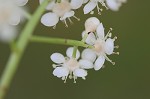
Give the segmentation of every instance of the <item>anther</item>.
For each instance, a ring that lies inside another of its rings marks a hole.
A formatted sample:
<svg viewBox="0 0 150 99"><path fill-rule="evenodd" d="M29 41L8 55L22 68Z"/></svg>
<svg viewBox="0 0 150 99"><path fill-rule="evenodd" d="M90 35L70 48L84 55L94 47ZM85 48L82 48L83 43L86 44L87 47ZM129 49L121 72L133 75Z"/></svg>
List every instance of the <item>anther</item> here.
<svg viewBox="0 0 150 99"><path fill-rule="evenodd" d="M114 48L118 49L119 47L119 45L115 46Z"/></svg>
<svg viewBox="0 0 150 99"><path fill-rule="evenodd" d="M110 62L114 65L115 65L115 62Z"/></svg>
<svg viewBox="0 0 150 99"><path fill-rule="evenodd" d="M114 28L110 28L110 31L114 30L112 29Z"/></svg>
<svg viewBox="0 0 150 99"><path fill-rule="evenodd" d="M56 64L52 64L52 67L55 68L58 66Z"/></svg>
<svg viewBox="0 0 150 99"><path fill-rule="evenodd" d="M94 11L91 11L90 14L93 15L94 13Z"/></svg>
<svg viewBox="0 0 150 99"><path fill-rule="evenodd" d="M76 77L74 75L73 79L74 77L74 83L76 83Z"/></svg>
<svg viewBox="0 0 150 99"><path fill-rule="evenodd" d="M66 83L67 77L66 75L64 82L65 83Z"/></svg>
<svg viewBox="0 0 150 99"><path fill-rule="evenodd" d="M84 80L86 80L86 78L84 77L81 78Z"/></svg>
<svg viewBox="0 0 150 99"><path fill-rule="evenodd" d="M117 38L117 36L116 36L113 38L114 42Z"/></svg>
<svg viewBox="0 0 150 99"><path fill-rule="evenodd" d="M121 53L117 52L113 52L113 54L119 55Z"/></svg>
<svg viewBox="0 0 150 99"><path fill-rule="evenodd" d="M74 77L71 75L69 75L69 79L72 79Z"/></svg>

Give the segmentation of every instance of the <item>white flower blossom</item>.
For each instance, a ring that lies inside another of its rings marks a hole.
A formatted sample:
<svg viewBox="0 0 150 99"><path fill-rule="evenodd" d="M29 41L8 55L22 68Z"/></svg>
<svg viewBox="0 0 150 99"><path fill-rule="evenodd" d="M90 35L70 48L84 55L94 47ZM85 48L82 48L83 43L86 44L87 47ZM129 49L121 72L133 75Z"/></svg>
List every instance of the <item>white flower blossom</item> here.
<svg viewBox="0 0 150 99"><path fill-rule="evenodd" d="M106 3L109 8L113 11L118 11L119 9L122 5L122 4L127 2L127 0L106 0Z"/></svg>
<svg viewBox="0 0 150 99"><path fill-rule="evenodd" d="M16 27L14 26L18 25L23 17L23 12L24 14L23 10L25 10L19 6L24 6L27 2L29 0L0 0L0 39L3 41L8 42L13 40L16 36Z"/></svg>
<svg viewBox="0 0 150 99"><path fill-rule="evenodd" d="M82 6L83 2L83 0L71 0L69 3L69 0L62 0L60 1L62 2L58 3L54 0L52 0L46 8L46 9L50 11L50 12L47 13L42 16L41 21L42 24L49 27L54 26L55 29L56 25L59 21L60 20L65 23L65 26L68 27L66 19L67 19L71 22L69 23L74 23L71 21L71 17L73 17L78 20L81 20L75 16L75 12L72 10L80 8ZM44 2L42 1L44 0L40 0L40 3Z"/></svg>
<svg viewBox="0 0 150 99"><path fill-rule="evenodd" d="M105 59L113 64L116 64L106 56L109 55L116 53L114 51L115 45L114 47L114 42L116 38L115 36L112 40L110 31L112 30L112 29L108 32L106 36L105 36L104 32L104 28L102 23L100 23L95 30L96 31L90 31L92 32L88 31L90 32L85 42L90 45L92 45L95 47L92 49L85 49L82 53L82 59L85 59L90 61L91 62L95 62L94 65L94 69L96 70L100 70L98 69L102 68L103 65L105 61ZM84 36L86 32L85 31L82 33L82 37ZM115 54L119 54L118 52ZM85 24L87 24L86 22Z"/></svg>
<svg viewBox="0 0 150 99"><path fill-rule="evenodd" d="M95 17L92 17L88 18L85 22L85 29L86 33L91 32L95 32L97 28L100 23L100 21Z"/></svg>
<svg viewBox="0 0 150 99"><path fill-rule="evenodd" d="M65 83L68 77L71 79L73 78L74 79L74 83L76 83L76 81L77 77L81 77L82 79L86 79L85 78L87 75L87 71L84 69L89 69L93 68L93 63L85 59L79 60L78 62L78 60L80 56L80 53L77 49L76 58L74 58L72 57L73 51L73 47L71 47L67 49L66 53L67 57L65 57L61 54L59 53L55 53L50 56L51 60L55 63L57 63L52 66L55 68L53 72L53 75L59 77L57 78L62 78L62 81L63 79Z"/></svg>
<svg viewBox="0 0 150 99"><path fill-rule="evenodd" d="M99 14L101 14L101 12L103 9L99 7L99 3L107 9L111 9L113 11L118 11L122 4L123 3L124 3L128 0L89 0L89 2L85 5L83 10L85 15L86 14L87 14L93 11L95 7L96 9L97 7L98 13ZM87 2L87 0L84 0L84 2Z"/></svg>
<svg viewBox="0 0 150 99"><path fill-rule="evenodd" d="M105 0L89 0L89 2L85 5L83 10L84 12L84 14L88 14L90 12L94 10L94 8L96 8L97 6L98 14L101 14L102 8L99 7L99 3L103 4L101 5L107 8L108 9L105 3Z"/></svg>

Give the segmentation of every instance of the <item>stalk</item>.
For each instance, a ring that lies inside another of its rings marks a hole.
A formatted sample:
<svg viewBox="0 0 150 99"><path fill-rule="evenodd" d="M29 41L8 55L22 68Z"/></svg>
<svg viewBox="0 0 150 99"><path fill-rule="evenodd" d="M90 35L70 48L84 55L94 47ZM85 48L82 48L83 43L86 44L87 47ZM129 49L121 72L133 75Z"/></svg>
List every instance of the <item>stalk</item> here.
<svg viewBox="0 0 150 99"><path fill-rule="evenodd" d="M15 74L17 70L18 66L19 63L27 46L28 42L29 44L29 39L31 36L35 28L38 23L41 16L44 13L45 9L45 8L48 4L50 0L44 0L44 1L38 8L31 18L29 20L27 24L23 30L17 42L16 43L16 47L17 51L13 50L11 53L11 54L7 63L4 71L1 78L0 83L0 99L4 99L4 97L6 94L12 81Z"/></svg>

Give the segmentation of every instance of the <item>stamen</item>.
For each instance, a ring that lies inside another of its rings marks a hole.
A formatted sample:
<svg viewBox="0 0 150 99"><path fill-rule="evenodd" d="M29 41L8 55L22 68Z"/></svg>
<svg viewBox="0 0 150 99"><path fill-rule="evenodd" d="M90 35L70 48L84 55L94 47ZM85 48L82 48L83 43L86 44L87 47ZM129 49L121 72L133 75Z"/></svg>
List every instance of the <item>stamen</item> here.
<svg viewBox="0 0 150 99"><path fill-rule="evenodd" d="M76 83L76 77L74 75L73 79L74 77L74 83Z"/></svg>
<svg viewBox="0 0 150 99"><path fill-rule="evenodd" d="M113 52L113 54L119 55L121 53L117 52Z"/></svg>
<svg viewBox="0 0 150 99"><path fill-rule="evenodd" d="M115 46L114 48L118 49L119 47L119 45Z"/></svg>
<svg viewBox="0 0 150 99"><path fill-rule="evenodd" d="M90 14L93 15L94 13L94 11L91 11Z"/></svg>
<svg viewBox="0 0 150 99"><path fill-rule="evenodd" d="M97 5L98 14L101 15L101 12L99 12L104 10L102 9L98 6L98 2L97 4L96 7Z"/></svg>
<svg viewBox="0 0 150 99"><path fill-rule="evenodd" d="M114 62L107 57L105 53L104 55L105 59L114 65L115 65L115 62Z"/></svg>
<svg viewBox="0 0 150 99"><path fill-rule="evenodd" d="M64 82L65 83L66 83L68 75L67 77L66 75Z"/></svg>
<svg viewBox="0 0 150 99"><path fill-rule="evenodd" d="M69 79L72 79L73 78L72 73L73 72L68 73L70 74L69 77Z"/></svg>
<svg viewBox="0 0 150 99"><path fill-rule="evenodd" d="M102 5L103 6L106 8L107 11L109 9L104 2L100 2Z"/></svg>
<svg viewBox="0 0 150 99"><path fill-rule="evenodd" d="M110 32L114 29L111 28L110 29L106 35L104 39L105 40L109 37L111 37L112 33Z"/></svg>
<svg viewBox="0 0 150 99"><path fill-rule="evenodd" d="M65 76L64 77L63 75L62 80L65 80Z"/></svg>
<svg viewBox="0 0 150 99"><path fill-rule="evenodd" d="M84 80L86 80L86 78L84 77L81 78Z"/></svg>
<svg viewBox="0 0 150 99"><path fill-rule="evenodd" d="M112 33L111 33L107 36L111 38L112 37Z"/></svg>
<svg viewBox="0 0 150 99"><path fill-rule="evenodd" d="M67 24L66 20L64 20L65 26L66 27L68 28L68 24Z"/></svg>
<svg viewBox="0 0 150 99"><path fill-rule="evenodd" d="M55 68L59 65L53 64L52 63L52 67Z"/></svg>
<svg viewBox="0 0 150 99"><path fill-rule="evenodd" d="M79 18L75 16L72 16L79 21L80 21L80 18Z"/></svg>
<svg viewBox="0 0 150 99"><path fill-rule="evenodd" d="M115 41L117 39L116 35L113 39Z"/></svg>
<svg viewBox="0 0 150 99"><path fill-rule="evenodd" d="M69 18L68 19L71 25L72 24L73 24L72 20Z"/></svg>
<svg viewBox="0 0 150 99"><path fill-rule="evenodd" d="M55 26L54 24L53 29L56 29L56 25Z"/></svg>
<svg viewBox="0 0 150 99"><path fill-rule="evenodd" d="M69 75L69 79L72 79L74 77L71 75Z"/></svg>

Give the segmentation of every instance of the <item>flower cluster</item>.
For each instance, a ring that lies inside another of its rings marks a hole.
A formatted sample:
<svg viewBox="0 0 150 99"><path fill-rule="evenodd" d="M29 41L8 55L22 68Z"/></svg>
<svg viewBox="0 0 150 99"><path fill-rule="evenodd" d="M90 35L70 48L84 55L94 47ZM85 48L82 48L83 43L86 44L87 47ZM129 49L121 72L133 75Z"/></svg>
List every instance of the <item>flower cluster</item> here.
<svg viewBox="0 0 150 99"><path fill-rule="evenodd" d="M67 78L74 79L74 83L76 83L76 79L79 77L85 80L86 77L88 73L87 72L88 69L100 70L104 65L105 61L106 60L115 65L115 62L108 58L109 55L115 54L119 54L119 52L114 52L114 49L119 47L114 45L114 43L117 38L117 37L112 38L112 27L106 34L103 24L95 17L89 17L85 22L85 29L82 33L82 41L70 40L71 44L68 43L66 39L62 39L64 40L64 42L60 42L63 40L58 38L56 43L54 38L49 38L52 40L47 40L47 38L43 38L37 37L32 36L30 40L34 41L47 42L58 44L74 45L73 46L75 47L69 47L66 52L66 57L59 53L55 53L50 56L50 59L56 64L52 64L55 69L54 68L53 75L58 77L59 78L60 78L66 82ZM64 26L68 27L67 20L71 23L73 23L71 19L72 17L78 20L79 22L79 18L75 16L75 10L79 9L82 5L85 5L83 9L84 14L93 13L95 8L97 8L99 14L101 14L102 9L103 8L99 7L99 3L107 9L110 9L114 11L118 11L122 4L126 2L128 0L39 0L40 4L45 1L42 6L40 6L36 12L30 20L29 24L27 24L27 27L21 36L18 42L17 41L13 42L14 46L15 44L22 45L24 46L20 46L19 45L20 49L25 48L25 47L28 42L30 36L31 36L32 32L35 27L37 22L40 17L40 15L42 15L41 19L41 23L46 26L49 27L53 27L55 28L59 21L61 21L66 25ZM17 35L17 29L16 25L18 25L25 16L29 18L31 16L27 14L23 6L29 1L27 0L0 0L0 40L11 43L10 42L14 41ZM79 50L78 51L78 46L86 47L82 52L81 54ZM43 13L46 8L46 12L43 16L42 13ZM27 32L27 36L23 34ZM20 50L22 54L24 50ZM19 53L16 57L20 57ZM35 20L31 20L34 19L35 17ZM33 27L30 26L33 25Z"/></svg>
<svg viewBox="0 0 150 99"><path fill-rule="evenodd" d="M65 23L65 26L68 27L66 20L67 18L70 22L71 24L72 22L70 18L73 17L77 19L77 20L81 20L75 16L75 12L72 10L80 8L82 6L83 0L71 0L69 3L69 0L61 0L61 2L57 2L54 0L52 0L46 8L46 9L51 12L49 12L43 15L41 19L41 23L45 25L46 26L51 27L49 26L54 26L54 28L59 21L60 20ZM42 1L44 0L40 0L40 3L44 2Z"/></svg>
<svg viewBox="0 0 150 99"><path fill-rule="evenodd" d="M107 9L111 9L113 11L118 11L122 4L126 2L128 0L85 0L83 1L88 2L84 7L83 11L84 9L84 14L88 14L89 12L93 11L93 9L97 7L98 13L99 14L101 14L101 12L103 9L99 7L99 3Z"/></svg>
<svg viewBox="0 0 150 99"><path fill-rule="evenodd" d="M114 11L118 11L121 5L127 1L125 0L58 0L61 2L57 2L57 0L52 0L46 8L46 9L48 12L42 16L41 21L42 24L48 27L54 26L53 27L55 28L57 23L58 23L60 19L63 23L64 23L66 27L68 27L67 20L68 19L70 23L74 23L71 21L71 17L73 17L78 20L81 20L75 16L75 14L74 10L79 9L83 4L87 4L85 5L83 10L84 14L89 14L87 13L93 12L94 8L98 7L97 8L99 14L100 14L102 10L103 9L99 7L99 3L103 5L102 6L106 7L106 9L110 9ZM44 0L39 0L41 5Z"/></svg>
<svg viewBox="0 0 150 99"><path fill-rule="evenodd" d="M115 53L114 50L115 46L114 47L114 42L116 38L117 37L111 38L112 35L111 32L112 29L105 35L103 24L95 17L90 17L92 18L87 19L85 23L85 32L84 30L82 34L83 40L87 34L88 35L85 40L85 44L86 42L89 46L90 45L94 47L92 49L88 48L84 49L81 54L81 58L79 60L80 54L79 50L76 51L76 57L73 57L73 48L68 48L66 52L67 56L68 57L64 57L62 54L58 53L55 53L50 56L51 60L57 64L52 66L56 69L53 71L53 75L58 77L59 78L63 78L61 79L66 81L67 77L69 76L70 79L73 78L75 83L77 78L78 77L82 77L84 80L86 75L87 77L87 69L91 69L94 68L95 70L99 70L103 67L105 60L109 61L110 62L114 65L116 64L106 56L109 55L110 55ZM118 53L116 53L116 54L120 54Z"/></svg>
<svg viewBox="0 0 150 99"><path fill-rule="evenodd" d="M0 40L7 42L12 41L16 36L17 31L15 30L18 29L14 26L18 25L23 17L24 13L24 9L20 7L23 6L29 1L27 0L0 0Z"/></svg>

